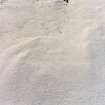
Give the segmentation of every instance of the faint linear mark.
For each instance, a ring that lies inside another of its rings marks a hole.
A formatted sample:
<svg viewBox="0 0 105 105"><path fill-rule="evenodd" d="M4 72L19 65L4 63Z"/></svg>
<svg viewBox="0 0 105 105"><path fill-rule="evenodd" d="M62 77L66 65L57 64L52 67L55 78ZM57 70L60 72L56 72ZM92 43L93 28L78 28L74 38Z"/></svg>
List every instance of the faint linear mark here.
<svg viewBox="0 0 105 105"><path fill-rule="evenodd" d="M0 5L2 5L9 0L0 0Z"/></svg>

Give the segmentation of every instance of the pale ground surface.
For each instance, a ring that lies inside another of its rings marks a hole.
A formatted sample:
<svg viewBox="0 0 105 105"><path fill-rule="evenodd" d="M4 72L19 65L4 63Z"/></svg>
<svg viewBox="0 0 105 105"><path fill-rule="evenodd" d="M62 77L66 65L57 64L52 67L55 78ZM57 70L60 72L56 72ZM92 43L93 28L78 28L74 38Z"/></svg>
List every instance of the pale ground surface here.
<svg viewBox="0 0 105 105"><path fill-rule="evenodd" d="M71 0L72 4L68 4L67 7L63 1L64 0L4 0L0 0L0 63L0 105L105 105L105 0Z"/></svg>

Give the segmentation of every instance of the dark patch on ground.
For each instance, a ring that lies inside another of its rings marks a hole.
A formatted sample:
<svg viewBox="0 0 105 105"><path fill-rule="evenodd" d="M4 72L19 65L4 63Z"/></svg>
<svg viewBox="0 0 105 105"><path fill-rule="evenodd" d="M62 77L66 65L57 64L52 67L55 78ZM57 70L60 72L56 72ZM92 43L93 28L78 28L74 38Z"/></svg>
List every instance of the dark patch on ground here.
<svg viewBox="0 0 105 105"><path fill-rule="evenodd" d="M68 3L70 1L68 0L63 0Z"/></svg>

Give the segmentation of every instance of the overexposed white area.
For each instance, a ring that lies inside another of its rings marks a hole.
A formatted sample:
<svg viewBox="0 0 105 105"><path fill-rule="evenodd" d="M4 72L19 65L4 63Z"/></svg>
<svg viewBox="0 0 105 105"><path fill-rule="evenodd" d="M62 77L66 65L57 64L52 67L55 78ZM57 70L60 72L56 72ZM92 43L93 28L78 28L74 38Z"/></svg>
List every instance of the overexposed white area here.
<svg viewBox="0 0 105 105"><path fill-rule="evenodd" d="M71 0L68 4L62 0L0 0L0 105L105 105L105 0Z"/></svg>

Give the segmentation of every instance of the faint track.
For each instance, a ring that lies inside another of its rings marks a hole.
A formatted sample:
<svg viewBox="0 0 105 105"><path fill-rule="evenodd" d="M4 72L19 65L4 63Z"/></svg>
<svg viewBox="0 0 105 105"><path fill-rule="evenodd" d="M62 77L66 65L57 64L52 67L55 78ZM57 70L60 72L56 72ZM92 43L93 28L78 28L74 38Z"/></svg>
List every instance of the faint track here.
<svg viewBox="0 0 105 105"><path fill-rule="evenodd" d="M0 0L0 5L2 5L9 0Z"/></svg>

